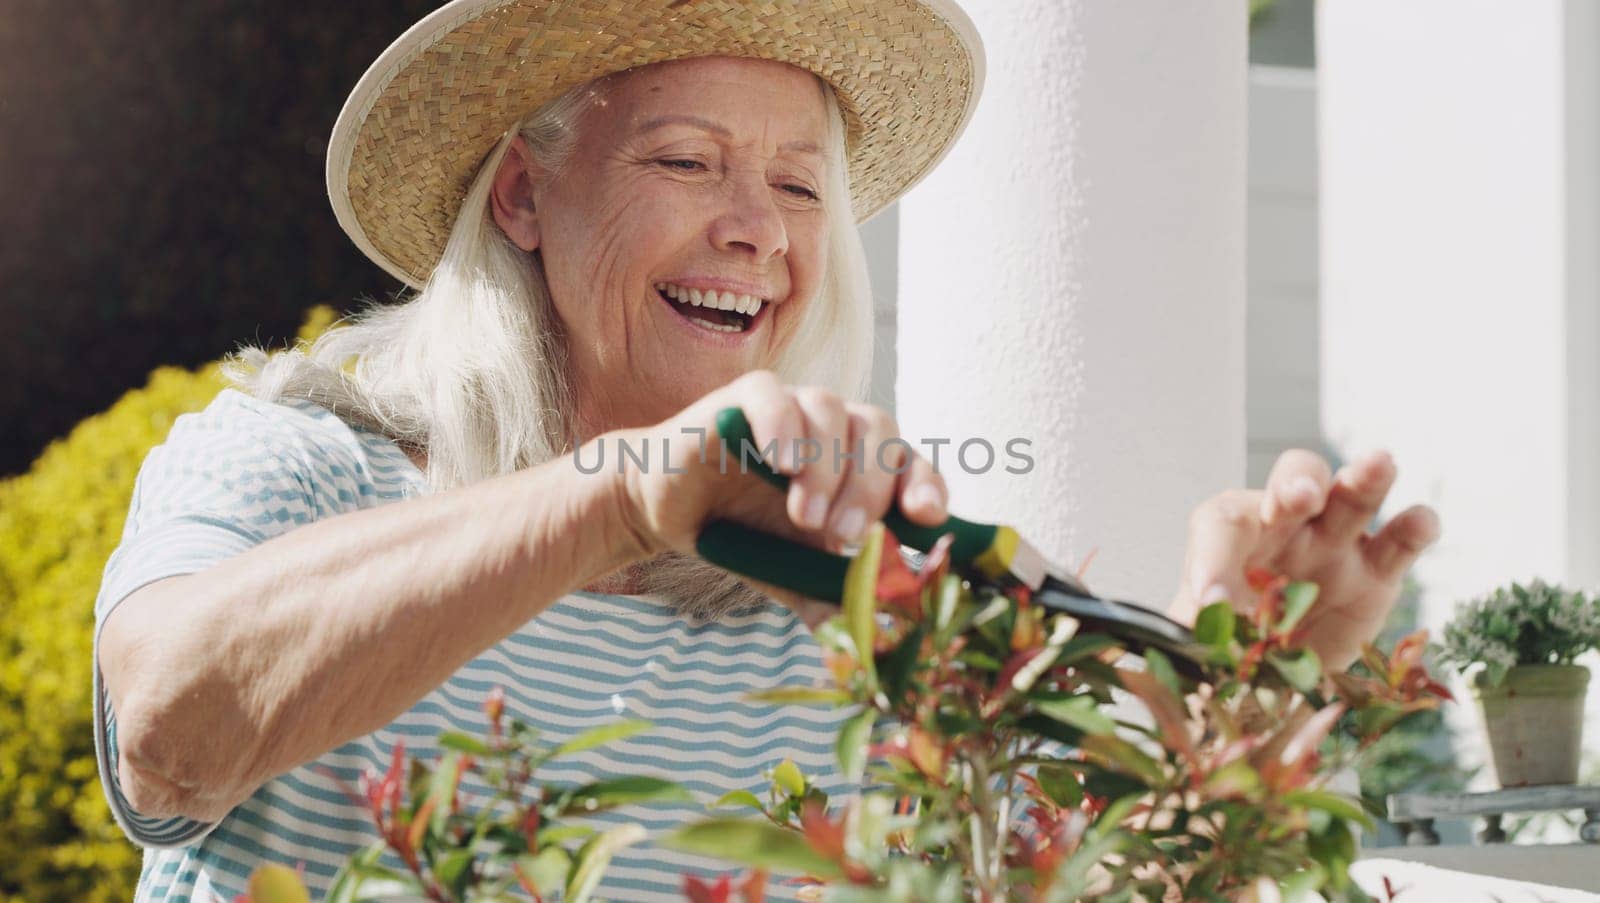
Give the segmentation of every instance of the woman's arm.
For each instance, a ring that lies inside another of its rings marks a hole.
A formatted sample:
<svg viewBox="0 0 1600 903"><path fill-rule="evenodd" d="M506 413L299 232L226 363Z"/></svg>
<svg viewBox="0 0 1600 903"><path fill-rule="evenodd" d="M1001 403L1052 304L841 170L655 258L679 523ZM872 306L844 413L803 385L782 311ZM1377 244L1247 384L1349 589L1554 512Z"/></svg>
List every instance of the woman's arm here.
<svg viewBox="0 0 1600 903"><path fill-rule="evenodd" d="M924 457L872 455L862 470L790 461L782 465L795 477L786 496L695 448L686 435L715 436L717 411L732 404L747 412L758 445L880 448L899 431L888 413L812 388L787 388L769 371L755 371L713 391L661 425L599 436L580 452L583 461L599 460L593 443L651 445L673 460L583 474L569 457L463 488L310 523L244 551L205 571L150 584L129 596L106 617L99 639L100 667L118 724L118 780L129 803L143 816L217 821L268 780L392 721L472 658L528 622L564 593L601 575L668 550L692 553L701 526L713 515L828 549L854 539L895 500L914 522L934 526L946 518L944 483ZM793 595L762 587L793 604Z"/></svg>
<svg viewBox="0 0 1600 903"><path fill-rule="evenodd" d="M615 474L584 475L565 458L452 491L329 518L280 535L203 572L154 582L129 595L107 618L100 636L100 665L118 723L118 775L129 802L143 815L217 821L269 779L390 722L478 654L522 626L570 589L646 555L646 544L629 525L623 480Z"/></svg>

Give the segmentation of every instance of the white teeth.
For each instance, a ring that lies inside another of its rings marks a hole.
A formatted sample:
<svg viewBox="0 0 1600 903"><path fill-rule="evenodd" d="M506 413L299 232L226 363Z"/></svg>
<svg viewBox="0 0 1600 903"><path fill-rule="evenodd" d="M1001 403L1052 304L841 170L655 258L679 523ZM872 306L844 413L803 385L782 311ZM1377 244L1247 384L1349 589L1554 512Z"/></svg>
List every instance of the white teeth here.
<svg viewBox="0 0 1600 903"><path fill-rule="evenodd" d="M706 291L678 286L670 283L657 283L656 287L658 291L677 302L705 308L737 312L752 317L758 314L766 302L762 299L749 295L742 295L731 292ZM711 327L723 331L742 331L734 326L725 327L719 325Z"/></svg>

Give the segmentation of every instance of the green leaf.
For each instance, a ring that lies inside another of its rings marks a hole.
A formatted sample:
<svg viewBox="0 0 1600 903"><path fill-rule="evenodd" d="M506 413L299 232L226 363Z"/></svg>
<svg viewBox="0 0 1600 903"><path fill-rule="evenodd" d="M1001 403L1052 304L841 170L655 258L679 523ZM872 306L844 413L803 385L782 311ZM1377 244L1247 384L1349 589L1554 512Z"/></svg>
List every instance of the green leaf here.
<svg viewBox="0 0 1600 903"><path fill-rule="evenodd" d="M544 846L537 855L522 855L517 857L515 864L522 877L534 886L541 895L548 895L563 887L572 869L572 858L565 850L558 846Z"/></svg>
<svg viewBox="0 0 1600 903"><path fill-rule="evenodd" d="M1286 633L1292 631L1313 605L1318 595L1318 585L1311 582L1301 581L1288 584L1283 590L1284 600L1284 611L1277 630Z"/></svg>
<svg viewBox="0 0 1600 903"><path fill-rule="evenodd" d="M711 808L721 808L727 806L742 805L764 812L765 808L759 798L753 793L747 790L734 790L725 794L712 804Z"/></svg>
<svg viewBox="0 0 1600 903"><path fill-rule="evenodd" d="M1075 636L1064 644L1056 660L1057 665L1072 664L1088 657L1096 655L1106 650L1120 645L1115 639L1105 633L1083 633Z"/></svg>
<svg viewBox="0 0 1600 903"><path fill-rule="evenodd" d="M1321 663L1315 652L1306 647L1288 652L1271 651L1267 654L1266 659L1285 681L1292 687L1304 694L1314 693L1321 682L1322 674Z"/></svg>
<svg viewBox="0 0 1600 903"><path fill-rule="evenodd" d="M864 770L866 759L866 753L871 731L876 721L877 713L871 709L863 709L840 729L836 745L836 750L841 767L847 779L852 782L859 781Z"/></svg>
<svg viewBox="0 0 1600 903"><path fill-rule="evenodd" d="M397 872L379 864L379 860L387 850L387 843L380 841L368 846L351 858L338 873L325 898L325 903L358 903L365 900L380 899L385 896L423 895L423 888L414 876Z"/></svg>
<svg viewBox="0 0 1600 903"><path fill-rule="evenodd" d="M456 899L460 899L466 891L466 884L472 877L471 865L475 856L471 849L453 849L444 852L431 866L435 877L449 889Z"/></svg>
<svg viewBox="0 0 1600 903"><path fill-rule="evenodd" d="M451 731L440 734L438 738L439 745L444 749L482 757L492 757L504 754L491 747L482 740L464 733Z"/></svg>
<svg viewBox="0 0 1600 903"><path fill-rule="evenodd" d="M427 793L433 804L429 821L428 832L436 837L442 834L451 812L451 803L461 778L464 763L460 753L451 751L444 755L437 769L433 772Z"/></svg>
<svg viewBox="0 0 1600 903"><path fill-rule="evenodd" d="M951 626L960 601L962 588L960 578L953 574L946 574L935 591L934 625L936 633L941 634Z"/></svg>
<svg viewBox="0 0 1600 903"><path fill-rule="evenodd" d="M785 759L773 770L773 780L782 790L791 795L797 796L803 794L805 790L805 779L798 767L790 759Z"/></svg>
<svg viewBox="0 0 1600 903"><path fill-rule="evenodd" d="M1121 825L1134 811L1143 800L1142 794L1130 794L1116 800L1108 805L1089 830L1090 836L1104 836Z"/></svg>
<svg viewBox="0 0 1600 903"><path fill-rule="evenodd" d="M1321 866L1313 863L1310 867L1294 873L1280 882L1280 889L1284 903L1309 903L1323 898L1317 893L1326 882L1327 873Z"/></svg>
<svg viewBox="0 0 1600 903"><path fill-rule="evenodd" d="M375 865L387 849L387 842L379 841L365 848L353 856L341 867L329 889L325 903L355 903L362 877L367 869Z"/></svg>
<svg viewBox="0 0 1600 903"><path fill-rule="evenodd" d="M646 830L637 824L627 824L610 829L588 841L578 852L565 890L564 899L573 903L586 903L602 878L605 868L617 850L638 842L646 837Z"/></svg>
<svg viewBox="0 0 1600 903"><path fill-rule="evenodd" d="M1217 602L1202 609L1195 622L1194 633L1197 641L1214 649L1226 649L1234 638L1235 614L1230 604L1226 602Z"/></svg>
<svg viewBox="0 0 1600 903"><path fill-rule="evenodd" d="M847 569L842 607L849 634L858 652L858 660L865 674L868 690L875 693L877 688L877 676L873 656L877 599L876 594L884 543L884 529L881 523L875 523Z"/></svg>
<svg viewBox="0 0 1600 903"><path fill-rule="evenodd" d="M1069 809L1076 809L1083 801L1083 787L1076 773L1072 769L1050 765L1042 765L1037 769L1035 777L1040 787L1049 798L1059 806Z"/></svg>
<svg viewBox="0 0 1600 903"><path fill-rule="evenodd" d="M919 624L907 634L897 646L882 658L879 669L880 679L885 693L892 703L898 704L905 694L909 677L918 661L926 633L924 625Z"/></svg>
<svg viewBox="0 0 1600 903"><path fill-rule="evenodd" d="M1003 664L994 657L978 650L967 649L957 655L957 660L977 669L993 672L998 672L1003 668Z"/></svg>
<svg viewBox="0 0 1600 903"><path fill-rule="evenodd" d="M780 705L792 704L841 706L851 702L851 696L843 690L800 686L790 686L770 689L747 694L744 698L749 701Z"/></svg>
<svg viewBox="0 0 1600 903"><path fill-rule="evenodd" d="M1040 714L1033 714L1018 719L1018 727L1030 734L1057 742L1069 747L1074 747L1083 739L1084 731Z"/></svg>
<svg viewBox="0 0 1600 903"><path fill-rule="evenodd" d="M1508 666L1500 663L1485 663L1488 682L1491 687L1497 687L1502 684L1509 670Z"/></svg>
<svg viewBox="0 0 1600 903"><path fill-rule="evenodd" d="M267 863L257 868L250 877L248 884L250 899L255 903L310 903L309 893L293 868L277 863Z"/></svg>
<svg viewBox="0 0 1600 903"><path fill-rule="evenodd" d="M564 795L563 813L593 812L630 804L669 801L691 801L692 797L685 788L674 782L659 778L644 776L630 776L594 782L572 790Z"/></svg>
<svg viewBox="0 0 1600 903"><path fill-rule="evenodd" d="M1148 673L1171 692L1181 697L1183 693L1180 679L1169 658L1163 653L1153 647L1145 650L1143 654Z"/></svg>
<svg viewBox="0 0 1600 903"><path fill-rule="evenodd" d="M538 847L542 848L548 846L562 844L568 841L588 838L596 833L596 829L588 826L578 825L555 825L541 829L538 833Z"/></svg>
<svg viewBox="0 0 1600 903"><path fill-rule="evenodd" d="M715 819L692 824L668 836L660 842L668 848L709 856L757 868L808 875L826 880L843 877L840 866L814 850L800 833L768 823L731 819Z"/></svg>
<svg viewBox="0 0 1600 903"><path fill-rule="evenodd" d="M653 726L649 721L629 719L591 729L579 734L551 751L547 757L551 759L599 747L612 742L650 730Z"/></svg>
<svg viewBox="0 0 1600 903"><path fill-rule="evenodd" d="M1088 735L1080 741L1080 750L1092 761L1140 780L1148 786L1160 785L1165 777L1163 768L1158 762L1128 741L1110 735Z"/></svg>
<svg viewBox="0 0 1600 903"><path fill-rule="evenodd" d="M1296 806L1300 806L1329 813L1337 818L1359 823L1369 830L1376 830L1376 826L1358 801L1343 795L1326 790L1307 789L1287 792L1283 796L1284 802Z"/></svg>
<svg viewBox="0 0 1600 903"><path fill-rule="evenodd" d="M1108 715L1101 711L1096 700L1087 694L1067 698L1035 701L1034 707L1041 714L1090 734L1111 734L1115 732L1115 721Z"/></svg>

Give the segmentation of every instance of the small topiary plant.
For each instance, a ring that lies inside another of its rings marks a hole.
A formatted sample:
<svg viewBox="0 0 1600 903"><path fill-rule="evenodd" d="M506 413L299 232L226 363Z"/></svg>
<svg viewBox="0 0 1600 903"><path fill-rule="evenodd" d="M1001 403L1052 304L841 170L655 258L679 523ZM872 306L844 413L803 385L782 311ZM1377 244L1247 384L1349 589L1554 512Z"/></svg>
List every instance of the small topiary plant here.
<svg viewBox="0 0 1600 903"><path fill-rule="evenodd" d="M98 783L92 735L91 668L93 605L106 561L120 539L137 472L149 450L163 440L179 415L204 408L225 384L215 363L191 371L170 366L156 369L145 386L129 392L108 410L83 421L65 438L50 445L25 474L0 482L0 802L0 836L6 839L0 854L0 900L68 900L95 903L131 900L142 855L116 828ZM325 330L335 317L333 309L321 305L311 311L299 337L306 341Z"/></svg>
<svg viewBox="0 0 1600 903"><path fill-rule="evenodd" d="M1482 665L1491 686L1498 686L1511 668L1522 665L1572 664L1577 657L1600 646L1600 599L1536 579L1525 586L1515 582L1496 589L1461 606L1445 629L1439 662L1465 672Z"/></svg>

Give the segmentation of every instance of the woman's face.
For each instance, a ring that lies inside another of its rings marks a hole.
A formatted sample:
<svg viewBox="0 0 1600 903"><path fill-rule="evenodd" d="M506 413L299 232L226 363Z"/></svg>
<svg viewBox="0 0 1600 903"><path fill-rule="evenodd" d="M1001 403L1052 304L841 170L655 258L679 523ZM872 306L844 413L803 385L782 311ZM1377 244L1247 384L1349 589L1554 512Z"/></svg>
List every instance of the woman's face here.
<svg viewBox="0 0 1600 903"><path fill-rule="evenodd" d="M815 76L780 62L708 57L660 64L623 75L581 121L571 162L554 180L529 179L536 238L557 311L566 326L584 434L659 422L709 391L750 370L772 366L802 311L816 296L826 267L827 219L822 206L827 128L825 105Z"/></svg>

